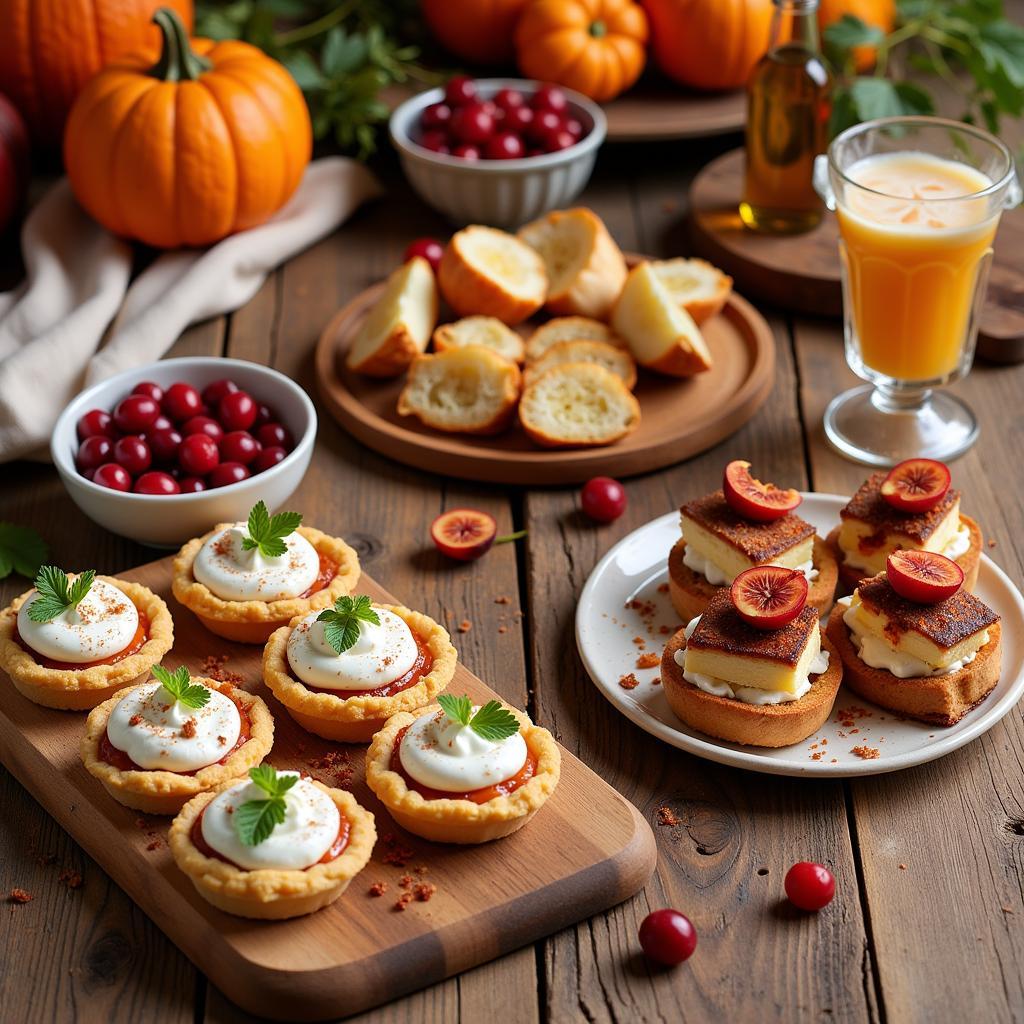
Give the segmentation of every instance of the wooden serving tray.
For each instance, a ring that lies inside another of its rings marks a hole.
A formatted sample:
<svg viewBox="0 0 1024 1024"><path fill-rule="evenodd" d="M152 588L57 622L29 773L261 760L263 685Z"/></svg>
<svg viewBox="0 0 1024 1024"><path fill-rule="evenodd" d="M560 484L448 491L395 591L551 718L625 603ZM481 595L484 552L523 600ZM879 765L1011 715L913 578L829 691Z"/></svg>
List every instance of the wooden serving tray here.
<svg viewBox="0 0 1024 1024"><path fill-rule="evenodd" d="M395 825L365 785L362 763L365 747L333 744L301 731L260 681L261 648L233 644L211 635L170 596L171 558L162 559L121 575L150 587L167 601L175 619L175 646L165 663L172 667L182 662L198 673L206 656L228 654L227 669L244 675L243 687L264 697L275 716L276 734L270 761L280 768L301 768L327 784L338 785L337 769L320 770L310 764L329 751L345 751L351 758L351 792L376 815L378 841L371 861L338 902L313 915L282 922L248 921L220 912L203 900L175 865L164 840L170 819L141 815L114 802L82 766L77 752L85 715L44 709L23 698L0 672L0 756L7 768L212 981L244 1010L282 1020L314 1020L348 1015L380 1004L501 955L605 909L636 893L652 874L657 856L651 827L628 802L564 748L560 786L529 825L512 837L475 848L434 844L409 836ZM414 875L438 887L430 902L413 901L403 913L393 909L402 876L424 866L427 873ZM450 690L483 701L496 695L460 663ZM405 868L385 862L388 834L414 850ZM358 590L386 603L396 600L364 574ZM376 881L388 882L388 893L376 899L367 890Z"/></svg>
<svg viewBox="0 0 1024 1024"><path fill-rule="evenodd" d="M437 432L412 417L399 416L395 407L406 376L383 381L353 373L343 364L345 354L357 330L383 291L383 282L364 291L336 314L322 333L315 353L318 389L327 408L347 431L370 448L397 461L434 473L493 483L536 485L581 483L596 475L631 476L662 468L704 451L736 431L754 415L770 391L774 376L775 354L772 332L763 317L741 297L733 293L722 312L700 327L715 361L712 369L685 381L640 371L635 393L643 415L638 429L615 444L598 448L556 450L539 448L516 426L493 438ZM527 335L540 320L521 325L520 332Z"/></svg>

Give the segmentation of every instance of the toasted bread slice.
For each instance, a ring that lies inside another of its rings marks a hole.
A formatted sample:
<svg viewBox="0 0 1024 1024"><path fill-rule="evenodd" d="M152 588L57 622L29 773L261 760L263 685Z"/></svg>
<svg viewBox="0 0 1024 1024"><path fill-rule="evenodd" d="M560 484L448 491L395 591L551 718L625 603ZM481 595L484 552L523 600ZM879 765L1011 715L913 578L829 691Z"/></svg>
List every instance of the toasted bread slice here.
<svg viewBox="0 0 1024 1024"><path fill-rule="evenodd" d="M615 334L607 324L589 317L580 316L555 317L535 329L526 341L526 355L528 363L540 359L551 346L565 341L582 340L594 340L624 348L626 343Z"/></svg>
<svg viewBox="0 0 1024 1024"><path fill-rule="evenodd" d="M844 666L843 683L860 696L884 708L927 723L944 726L954 725L968 712L980 703L997 685L1000 674L1001 648L1001 622L989 626L989 640L977 653L976 657L956 672L935 676L899 678L886 670L871 667L861 660L843 618L846 606L838 603L828 619L827 636L838 651Z"/></svg>
<svg viewBox="0 0 1024 1024"><path fill-rule="evenodd" d="M600 217L586 207L567 210L553 211L521 228L517 235L543 256L549 281L546 307L555 314L577 314L606 319L625 281L627 270L622 252L612 238Z"/></svg>
<svg viewBox="0 0 1024 1024"><path fill-rule="evenodd" d="M433 338L434 351L439 352L471 345L479 345L492 350L512 362L521 363L525 360L525 343L521 336L497 318L489 316L470 316L451 323L441 325L434 331Z"/></svg>
<svg viewBox="0 0 1024 1024"><path fill-rule="evenodd" d="M821 647L829 653L829 667L824 673L811 677L811 688L799 699L772 705L747 704L738 699L718 696L703 691L686 680L683 675L683 668L676 663L675 654L686 647L685 633L681 629L669 640L662 657L660 675L666 697L674 714L687 725L703 733L737 744L774 748L792 745L814 734L830 716L843 676L843 662L827 637L822 635Z"/></svg>
<svg viewBox="0 0 1024 1024"><path fill-rule="evenodd" d="M712 364L711 355L699 329L685 309L677 305L648 262L643 262L632 269L612 314L611 323L614 330L625 339L635 359L640 365L671 376L686 377L708 370Z"/></svg>
<svg viewBox="0 0 1024 1024"><path fill-rule="evenodd" d="M461 316L478 315L494 316L508 325L517 324L537 311L543 304L547 293L548 281L543 261L535 250L515 236L493 228L472 225L453 235L444 251L438 273L438 281L442 294L453 310Z"/></svg>
<svg viewBox="0 0 1024 1024"><path fill-rule="evenodd" d="M591 363L566 363L551 368L523 391L518 414L523 429L534 442L544 447L591 447L611 444L634 430L640 422L640 407L636 399L618 376L601 366Z"/></svg>
<svg viewBox="0 0 1024 1024"><path fill-rule="evenodd" d="M507 427L514 413L520 392L521 376L518 366L491 350L477 344L438 353L418 356L410 368L405 386L399 398L397 409L400 415L415 415L425 424L441 431L482 435L495 435Z"/></svg>
<svg viewBox="0 0 1024 1024"><path fill-rule="evenodd" d="M425 350L438 316L438 295L434 272L424 258L416 256L390 273L383 294L361 325L347 352L346 365L352 370L374 377L393 377L402 373L417 355Z"/></svg>
<svg viewBox="0 0 1024 1024"><path fill-rule="evenodd" d="M698 326L721 310L732 291L733 280L711 264L701 259L676 258L669 260L652 262L652 268L675 302L686 310Z"/></svg>
<svg viewBox="0 0 1024 1024"><path fill-rule="evenodd" d="M524 372L524 385L528 386L554 366L575 362L591 363L603 366L618 376L631 391L636 383L637 375L635 362L627 350L614 347L605 342L589 340L576 340L558 343L548 348L542 357L527 366Z"/></svg>

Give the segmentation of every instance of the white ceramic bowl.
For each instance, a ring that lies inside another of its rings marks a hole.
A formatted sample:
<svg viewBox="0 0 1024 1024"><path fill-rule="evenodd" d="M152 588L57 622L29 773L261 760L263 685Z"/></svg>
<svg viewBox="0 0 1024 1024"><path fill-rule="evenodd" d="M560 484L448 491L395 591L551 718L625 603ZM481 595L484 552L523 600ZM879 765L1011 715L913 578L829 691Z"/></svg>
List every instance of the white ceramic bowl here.
<svg viewBox="0 0 1024 1024"><path fill-rule="evenodd" d="M426 107L441 101L445 90L438 88L422 93L404 102L391 114L390 133L406 175L418 195L458 225L477 223L513 229L549 211L567 206L580 194L590 177L598 149L606 134L606 119L599 105L573 90L563 89L568 99L570 111L584 126L584 136L573 146L559 152L512 160L468 160L432 152L419 145L421 113ZM503 88L513 88L531 96L539 84L525 79L476 79L478 94L486 100Z"/></svg>
<svg viewBox="0 0 1024 1024"><path fill-rule="evenodd" d="M219 522L245 520L251 507L262 498L272 511L280 507L297 488L309 466L318 422L312 402L298 385L279 372L251 362L211 357L187 357L165 360L125 372L86 389L71 401L58 420L51 439L51 455L67 491L77 506L94 521L113 532L148 545L171 548L202 534ZM110 411L137 383L150 380L165 388L176 381L186 381L201 390L206 384L228 377L258 400L273 407L296 441L296 446L277 466L238 483L197 493L163 496L119 492L91 482L77 472L74 460L78 444L76 425L82 414L94 408Z"/></svg>

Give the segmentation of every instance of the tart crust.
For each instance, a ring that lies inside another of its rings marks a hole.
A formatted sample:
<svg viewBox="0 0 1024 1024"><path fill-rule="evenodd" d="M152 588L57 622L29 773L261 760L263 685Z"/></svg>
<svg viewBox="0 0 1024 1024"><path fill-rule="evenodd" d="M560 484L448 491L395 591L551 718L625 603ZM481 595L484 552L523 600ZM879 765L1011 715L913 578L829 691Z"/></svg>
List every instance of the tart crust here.
<svg viewBox="0 0 1024 1024"><path fill-rule="evenodd" d="M703 613L712 596L724 587L712 585L707 579L684 564L685 541L681 538L671 549L668 560L670 596L675 610L684 623ZM812 565L818 569L818 578L809 583L807 603L817 609L820 616L826 615L832 607L836 589L838 570L834 548L816 535L813 544Z"/></svg>
<svg viewBox="0 0 1024 1024"><path fill-rule="evenodd" d="M237 778L226 781L212 790L197 795L187 803L171 824L167 840L176 864L190 879L201 896L218 909L241 917L272 920L279 920L313 913L338 899L352 880L368 864L376 839L374 816L360 805L349 792L325 786L316 780L311 783L331 798L351 827L348 842L340 856L326 863L318 863L306 869L267 869L245 870L200 852L191 839L191 830L200 813L216 795L238 782Z"/></svg>
<svg viewBox="0 0 1024 1024"><path fill-rule="evenodd" d="M123 770L103 760L99 754L99 745L105 733L110 715L119 701L135 687L127 687L92 710L86 721L85 733L80 742L80 756L85 767L120 804L146 813L165 815L177 814L189 799L222 783L246 775L249 769L261 763L273 744L275 722L263 699L238 688L204 677L193 677L195 681L236 699L245 709L250 719L251 737L222 763L215 763L188 775L166 770Z"/></svg>
<svg viewBox="0 0 1024 1024"><path fill-rule="evenodd" d="M481 805L464 799L426 799L419 792L409 789L403 777L389 768L397 732L413 723L419 715L440 712L439 704L424 708L415 715L405 712L394 715L373 738L366 757L365 768L368 785L400 826L410 832L432 841L459 844L478 844L507 836L521 828L533 817L555 789L559 781L561 761L558 745L547 730L532 723L526 714L501 702L520 721L520 732L537 762L536 774L512 793L495 797Z"/></svg>
<svg viewBox="0 0 1024 1024"><path fill-rule="evenodd" d="M307 598L286 598L267 602L258 600L236 601L222 599L194 578L193 567L196 556L208 539L234 524L222 522L205 535L187 542L174 560L172 590L176 599L195 614L207 629L217 635L236 642L265 644L271 633L295 617L333 605L337 598L351 593L361 576L357 552L343 540L330 536L312 528L300 526L296 531L308 541L319 554L328 558L337 565L336 574L327 586Z"/></svg>
<svg viewBox="0 0 1024 1024"><path fill-rule="evenodd" d="M821 636L822 649L829 652L829 666L826 672L812 678L811 689L798 700L772 705L751 705L736 699L709 694L690 683L683 677L683 668L675 662L675 653L686 646L685 632L681 629L669 640L662 657L660 673L666 697L674 714L687 725L708 735L742 745L777 748L792 745L814 734L824 723L831 712L843 675L843 661L826 635Z"/></svg>
<svg viewBox="0 0 1024 1024"><path fill-rule="evenodd" d="M450 684L457 662L457 652L446 630L425 614L397 605L375 604L378 608L390 611L402 618L429 650L433 660L430 670L413 686L387 697L359 696L341 697L331 693L310 689L295 677L287 658L287 642L292 630L304 616L298 616L271 636L264 650L263 661L263 680L295 721L306 730L327 739L353 743L366 743L395 713L415 710L429 703Z"/></svg>
<svg viewBox="0 0 1024 1024"><path fill-rule="evenodd" d="M860 696L881 707L930 724L945 726L955 725L967 713L983 701L999 682L1001 655L1001 623L997 621L988 627L990 640L979 650L975 659L956 672L938 676L899 678L884 669L872 668L861 660L850 637L850 632L842 617L846 609L838 604L828 620L827 635L838 652L844 667L843 683Z"/></svg>
<svg viewBox="0 0 1024 1024"><path fill-rule="evenodd" d="M99 580L112 585L124 593L149 621L149 637L138 652L115 663L76 669L56 669L43 666L15 640L18 611L33 591L29 590L17 598L0 615L0 669L6 672L15 688L25 697L43 706L63 710L85 710L93 708L121 689L148 678L152 665L159 663L173 646L173 620L165 602L143 585L100 575Z"/></svg>

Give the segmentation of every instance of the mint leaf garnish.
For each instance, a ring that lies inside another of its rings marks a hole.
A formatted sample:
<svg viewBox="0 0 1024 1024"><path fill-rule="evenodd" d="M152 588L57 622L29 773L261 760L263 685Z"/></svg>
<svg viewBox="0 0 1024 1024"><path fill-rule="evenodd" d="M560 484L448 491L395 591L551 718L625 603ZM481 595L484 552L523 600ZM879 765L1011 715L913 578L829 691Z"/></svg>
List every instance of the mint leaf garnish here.
<svg viewBox="0 0 1024 1024"><path fill-rule="evenodd" d="M260 553L267 557L278 557L286 553L287 547L283 539L295 531L302 521L302 514L294 512L281 512L271 517L265 503L261 500L250 511L247 524L248 536L244 537L242 543L244 550L259 549Z"/></svg>
<svg viewBox="0 0 1024 1024"><path fill-rule="evenodd" d="M191 684L191 676L186 666L179 666L173 673L158 665L153 665L151 671L153 676L174 699L186 707L195 710L202 708L207 704L210 698L210 690L202 684Z"/></svg>
<svg viewBox="0 0 1024 1024"><path fill-rule="evenodd" d="M464 726L468 726L482 738L496 742L506 739L519 731L519 723L515 716L496 700L492 700L481 707L473 715L471 699L467 696L460 697L449 694L442 694L436 699L448 718Z"/></svg>
<svg viewBox="0 0 1024 1024"><path fill-rule="evenodd" d="M316 621L325 623L324 634L329 645L339 654L348 650L358 641L361 623L381 624L379 616L372 606L370 598L364 595L353 597L347 595L339 597L332 608L322 611L317 617Z"/></svg>
<svg viewBox="0 0 1024 1024"><path fill-rule="evenodd" d="M269 795L266 799L247 801L235 809L233 819L238 836L243 844L249 846L257 845L269 837L275 827L284 822L286 810L285 795L299 779L298 775L279 776L273 766L264 764L249 769L249 776L252 782Z"/></svg>
<svg viewBox="0 0 1024 1024"><path fill-rule="evenodd" d="M463 725L469 725L472 714L472 703L468 696L459 697L449 694L442 694L436 699L449 719Z"/></svg>
<svg viewBox="0 0 1024 1024"><path fill-rule="evenodd" d="M48 623L66 610L77 606L88 593L95 578L95 570L87 570L70 583L67 574L56 566L41 566L35 580L35 587L38 595L32 602L28 610L28 617L32 622Z"/></svg>

